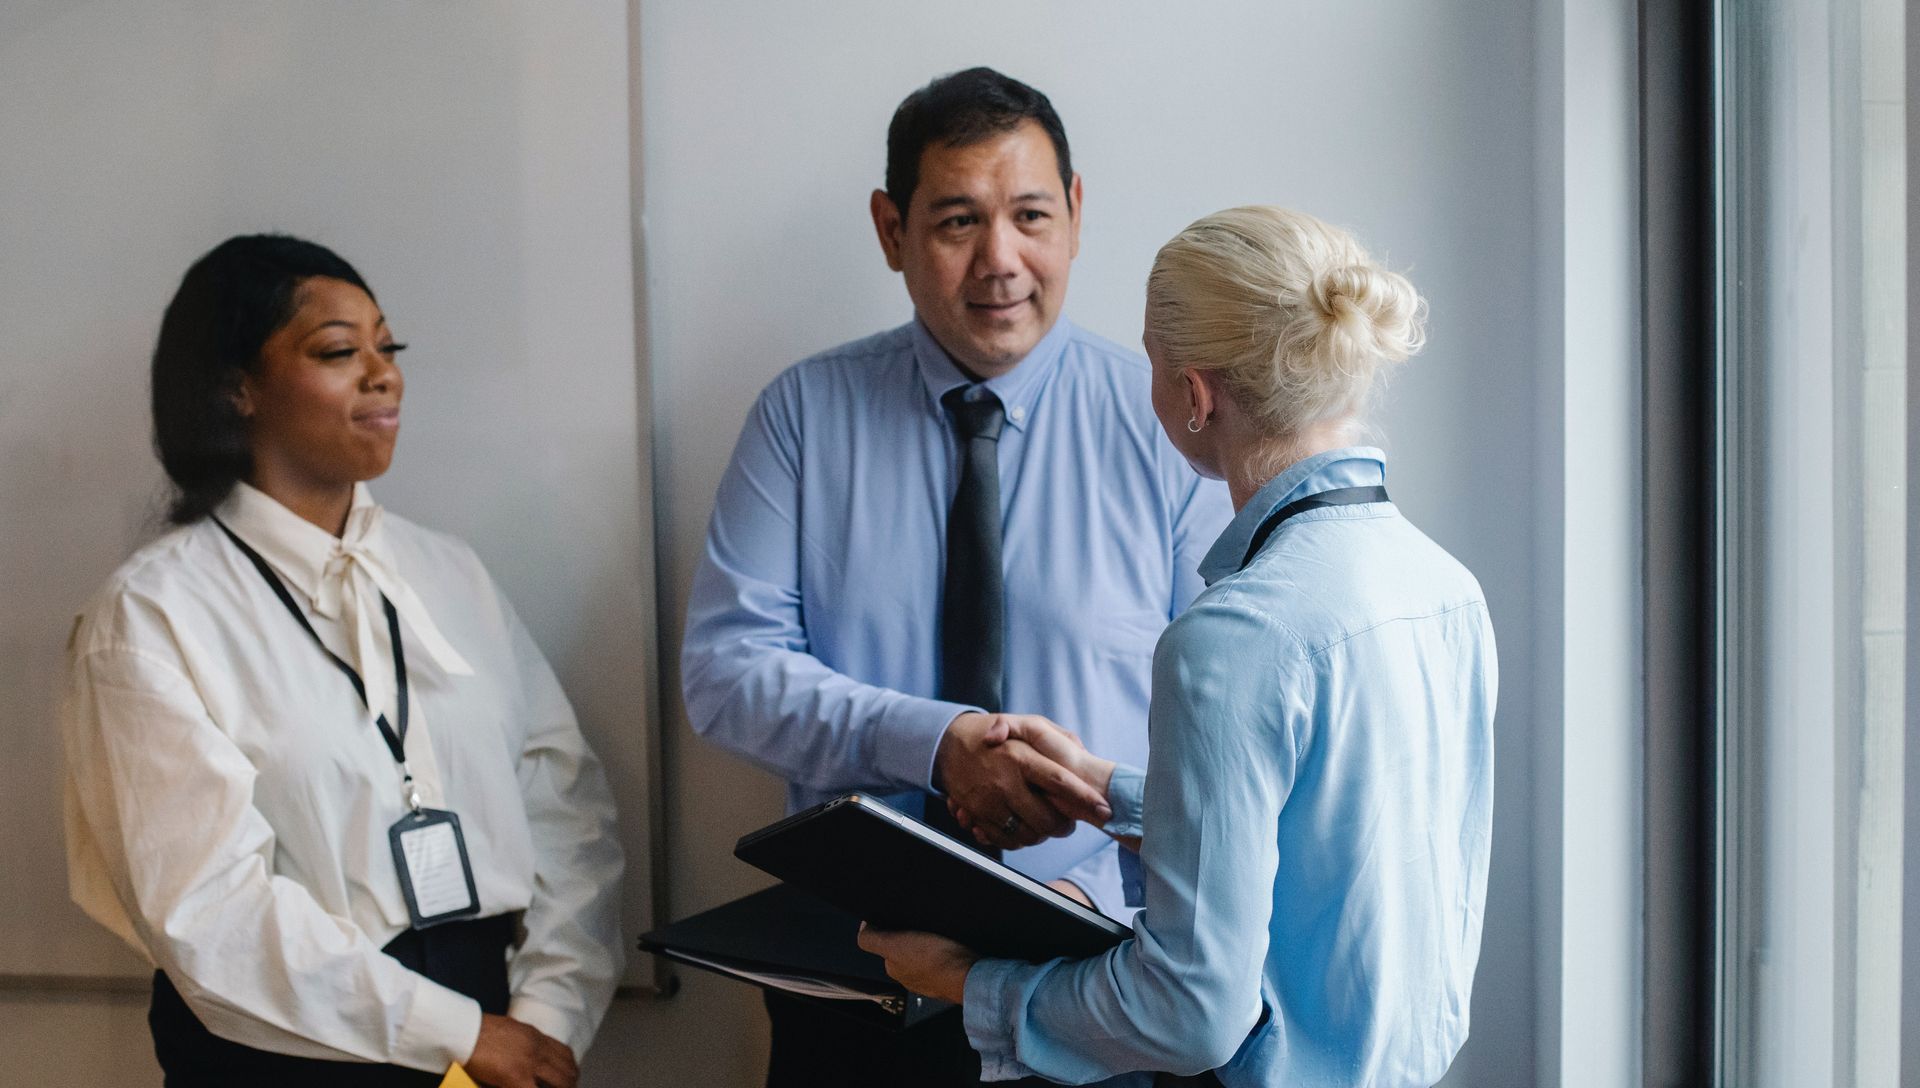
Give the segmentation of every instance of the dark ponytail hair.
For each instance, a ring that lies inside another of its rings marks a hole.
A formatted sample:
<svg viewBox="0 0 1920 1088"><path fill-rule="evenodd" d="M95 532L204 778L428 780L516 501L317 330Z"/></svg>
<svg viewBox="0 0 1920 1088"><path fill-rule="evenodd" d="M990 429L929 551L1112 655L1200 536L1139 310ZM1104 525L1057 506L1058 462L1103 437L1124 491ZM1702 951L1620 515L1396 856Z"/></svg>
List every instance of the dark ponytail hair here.
<svg viewBox="0 0 1920 1088"><path fill-rule="evenodd" d="M313 276L342 280L373 294L353 267L326 247L285 235L233 236L192 264L165 313L152 361L151 394L156 452L176 491L168 516L173 523L186 525L209 515L252 470L246 423L234 402L242 373L257 373L263 344L294 316L298 286Z"/></svg>

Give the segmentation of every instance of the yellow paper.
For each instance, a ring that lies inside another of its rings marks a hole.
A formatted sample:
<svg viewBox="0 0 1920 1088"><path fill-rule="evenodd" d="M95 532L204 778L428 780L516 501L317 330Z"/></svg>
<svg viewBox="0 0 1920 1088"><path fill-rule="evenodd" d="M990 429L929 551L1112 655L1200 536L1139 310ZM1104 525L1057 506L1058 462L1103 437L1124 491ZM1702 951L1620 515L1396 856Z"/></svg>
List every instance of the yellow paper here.
<svg viewBox="0 0 1920 1088"><path fill-rule="evenodd" d="M440 1088L479 1088L458 1062L451 1064L444 1078L440 1084Z"/></svg>

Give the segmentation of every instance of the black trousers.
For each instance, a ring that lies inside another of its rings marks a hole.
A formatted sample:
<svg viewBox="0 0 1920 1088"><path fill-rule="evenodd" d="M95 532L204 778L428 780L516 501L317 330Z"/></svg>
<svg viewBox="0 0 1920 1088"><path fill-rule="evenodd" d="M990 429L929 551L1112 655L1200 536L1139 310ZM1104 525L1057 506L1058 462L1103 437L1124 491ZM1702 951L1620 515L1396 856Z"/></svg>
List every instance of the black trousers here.
<svg viewBox="0 0 1920 1088"><path fill-rule="evenodd" d="M950 1010L905 1030L890 1031L813 1002L767 991L764 998L773 1029L767 1088L973 1088L980 1085L980 1059L966 1038L961 1010ZM1188 1079L1161 1074L1155 1085L1215 1088L1220 1084L1211 1072ZM1054 1083L1035 1076L1011 1083L1018 1086L1050 1085Z"/></svg>
<svg viewBox="0 0 1920 1088"><path fill-rule="evenodd" d="M247 1088L270 1085L276 1088L336 1088L343 1085L371 1088L436 1088L444 1075L394 1066L305 1058L255 1049L214 1035L198 1019L163 972L156 972L149 1022L167 1088ZM509 1000L506 952L515 935L516 921L512 914L403 932L382 950L415 972L477 1000L485 1012L505 1014Z"/></svg>
<svg viewBox="0 0 1920 1088"><path fill-rule="evenodd" d="M767 1088L974 1088L980 1084L980 1060L967 1041L960 1010L952 1009L903 1030L888 1030L816 1002L806 1001L768 990L765 1001L772 1028Z"/></svg>

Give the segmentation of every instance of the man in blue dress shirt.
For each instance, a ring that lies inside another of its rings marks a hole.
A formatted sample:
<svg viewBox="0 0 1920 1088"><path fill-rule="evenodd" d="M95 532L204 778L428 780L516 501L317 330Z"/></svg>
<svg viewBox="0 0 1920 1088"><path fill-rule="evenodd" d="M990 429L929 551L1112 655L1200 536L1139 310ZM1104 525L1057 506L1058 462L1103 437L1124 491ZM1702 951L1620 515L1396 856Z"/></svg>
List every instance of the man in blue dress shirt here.
<svg viewBox="0 0 1920 1088"><path fill-rule="evenodd" d="M1027 785L1058 768L1023 744L990 745L989 729L1006 716L1036 715L1076 733L1095 752L1144 764L1151 661L1157 636L1203 587L1197 564L1233 513L1224 487L1201 481L1161 433L1150 404L1148 363L1139 355L1077 328L1060 315L1080 229L1082 180L1072 172L1064 131L1045 95L988 69L973 69L938 79L904 101L890 126L886 188L871 195L872 216L888 266L902 273L916 315L906 324L807 358L780 375L754 403L721 486L692 594L682 655L684 693L692 725L703 737L788 780L790 810L857 789L936 818L949 796L980 817L1008 863L1126 920L1119 856L1109 839ZM976 1084L979 1065L954 1014L897 1035L865 1034L856 1022L770 997L775 1036L769 1084ZM999 504L997 660L990 664L999 706L950 697L954 646L942 666L942 611L973 608L972 592L946 592L949 515L964 484L959 405L997 404L997 441L987 450Z"/></svg>

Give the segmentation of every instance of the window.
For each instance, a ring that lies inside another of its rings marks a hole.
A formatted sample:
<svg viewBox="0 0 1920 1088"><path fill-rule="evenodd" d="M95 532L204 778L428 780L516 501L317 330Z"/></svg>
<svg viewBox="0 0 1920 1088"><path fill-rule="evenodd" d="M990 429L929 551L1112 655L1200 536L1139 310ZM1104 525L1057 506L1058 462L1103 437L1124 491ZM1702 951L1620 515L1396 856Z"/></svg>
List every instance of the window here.
<svg viewBox="0 0 1920 1088"><path fill-rule="evenodd" d="M1904 0L1757 0L1720 6L1718 79L1720 278L1716 422L1717 666L1717 1073L1720 1084L1799 1088L1897 1085L1899 1062L1906 580L1906 158Z"/></svg>

